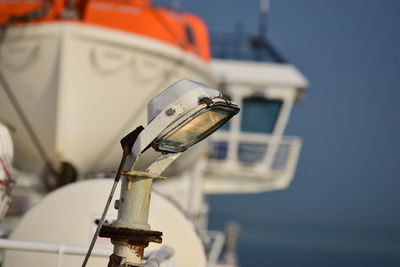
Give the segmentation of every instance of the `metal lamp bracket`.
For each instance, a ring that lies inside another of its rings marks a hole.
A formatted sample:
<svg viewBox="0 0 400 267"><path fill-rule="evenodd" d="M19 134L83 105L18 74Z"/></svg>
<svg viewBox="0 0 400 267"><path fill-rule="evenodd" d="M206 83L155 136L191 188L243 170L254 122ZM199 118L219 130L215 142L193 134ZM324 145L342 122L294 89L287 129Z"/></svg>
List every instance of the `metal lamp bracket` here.
<svg viewBox="0 0 400 267"><path fill-rule="evenodd" d="M126 190L128 191L131 189L132 183L133 180L139 178L148 178L153 179L164 180L169 179L166 177L157 175L157 174L149 172L143 171L127 171L120 174L125 175L127 182L126 186L127 186Z"/></svg>

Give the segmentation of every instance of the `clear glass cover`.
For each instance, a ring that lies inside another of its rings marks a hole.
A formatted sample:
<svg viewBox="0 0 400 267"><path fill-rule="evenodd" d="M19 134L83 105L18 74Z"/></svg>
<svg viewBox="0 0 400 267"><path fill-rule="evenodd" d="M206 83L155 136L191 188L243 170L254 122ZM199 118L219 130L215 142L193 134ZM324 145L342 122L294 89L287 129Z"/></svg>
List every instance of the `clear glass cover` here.
<svg viewBox="0 0 400 267"><path fill-rule="evenodd" d="M236 112L230 109L223 108L219 107L215 107L204 112L200 114L195 117L190 121L176 131L164 137L163 138L158 147L158 149L164 151L164 150L172 152L178 151L182 151L186 149L190 146L200 141L209 135L223 125Z"/></svg>

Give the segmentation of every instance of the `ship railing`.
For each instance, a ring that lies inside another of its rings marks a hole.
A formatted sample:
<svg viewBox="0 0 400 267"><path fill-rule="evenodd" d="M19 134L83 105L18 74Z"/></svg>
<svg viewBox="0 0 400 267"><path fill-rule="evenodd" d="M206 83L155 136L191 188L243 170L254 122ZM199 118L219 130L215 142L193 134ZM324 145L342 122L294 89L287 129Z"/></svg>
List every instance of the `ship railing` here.
<svg viewBox="0 0 400 267"><path fill-rule="evenodd" d="M299 137L285 136L278 136L262 134L241 132L237 134L221 131L214 134L211 138L208 148L208 161L206 180L206 193L233 193L233 188L241 189L236 186L233 187L230 183L234 183L241 184L244 192L260 191L267 191L286 188L290 183L293 177L297 164L302 142Z"/></svg>
<svg viewBox="0 0 400 267"><path fill-rule="evenodd" d="M246 32L239 29L234 32L228 32L214 31L210 32L211 50L213 58L242 60L259 61L267 62L284 63L286 61L282 54L274 47L268 39L260 37L259 35Z"/></svg>
<svg viewBox="0 0 400 267"><path fill-rule="evenodd" d="M26 241L6 239L0 239L0 249L6 250L19 251L34 252L53 253L58 255L57 262L57 267L62 267L63 257L65 255L72 255L85 256L87 251L88 247L84 246L57 243ZM155 267L160 266L161 263L164 262L173 256L173 249L168 246L162 246L159 250L151 251L146 250L143 258L148 259L142 267ZM103 248L95 247L91 254L94 257L101 257L108 258L112 253L112 248Z"/></svg>
<svg viewBox="0 0 400 267"><path fill-rule="evenodd" d="M207 236L210 240L210 244L208 254L207 267L213 267L217 266L219 259L221 256L225 242L225 236L223 232L219 231L207 231Z"/></svg>

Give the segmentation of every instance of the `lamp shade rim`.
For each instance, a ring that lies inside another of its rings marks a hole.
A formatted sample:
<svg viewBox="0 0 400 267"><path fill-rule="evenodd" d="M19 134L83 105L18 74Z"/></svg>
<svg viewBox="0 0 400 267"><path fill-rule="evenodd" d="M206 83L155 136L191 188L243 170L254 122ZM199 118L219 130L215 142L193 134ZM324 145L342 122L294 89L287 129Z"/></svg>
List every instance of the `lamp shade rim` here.
<svg viewBox="0 0 400 267"><path fill-rule="evenodd" d="M182 152L186 150L193 145L201 141L217 130L239 112L240 108L235 104L227 101L223 98L213 99L209 99L213 101L209 104L202 104L193 110L185 114L179 119L169 125L155 140L152 145L155 150L160 152L167 153L175 153ZM223 117L213 125L212 125L204 131L199 133L198 135L191 139L186 142L183 142L179 144L175 143L172 145L168 145L168 139L197 118L198 118L208 112L223 113L224 117Z"/></svg>

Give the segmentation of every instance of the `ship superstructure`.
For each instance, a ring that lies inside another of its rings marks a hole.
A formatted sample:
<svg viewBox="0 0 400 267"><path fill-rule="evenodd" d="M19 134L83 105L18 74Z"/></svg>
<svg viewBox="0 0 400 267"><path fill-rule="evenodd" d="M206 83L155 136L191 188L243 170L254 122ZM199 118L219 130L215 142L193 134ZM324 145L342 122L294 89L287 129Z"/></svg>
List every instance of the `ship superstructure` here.
<svg viewBox="0 0 400 267"><path fill-rule="evenodd" d="M50 6L44 2L11 3L16 7L0 17L3 26L0 50L0 69L3 81L0 87L0 121L10 129L15 148L14 167L20 170L20 184L17 178L14 196L18 214L26 211L44 192L78 180L111 177L109 170L115 170L121 152L117 140L138 125L146 125L146 103L162 89L176 81L185 78L209 84L219 89L226 98L238 103L242 110L236 117L207 140L190 149L165 172L170 180L155 182L154 189L157 193L153 207L150 211L150 223L167 233L166 243L180 254L186 253L182 242L194 243L193 250L185 257L180 255L168 261L173 266L188 266L191 257L199 260L189 266L205 266L204 249L208 247L207 266L233 266L237 264L234 250L238 227L233 226L228 237L221 232L209 231L207 224L208 207L204 196L208 194L256 193L287 188L293 178L301 146L301 138L284 136L284 131L294 104L301 99L308 82L295 66L290 64L260 35L250 37L243 34L212 36L214 59L210 60L207 29L201 20L194 15L174 10L152 6L150 2L134 0L124 2L107 0L91 1L56 1ZM103 186L110 186L111 180L89 180L62 187L49 195L24 217L9 238L33 242L30 247L45 247L50 242L67 250L82 251L73 256L56 249L59 255L30 252L23 258L21 252L9 251L6 255L6 266L22 265L40 258L38 267L57 262L66 266L78 263L83 257L82 248L87 247L101 215ZM109 240L98 240L100 244L94 249L99 257L92 264L105 264L110 245ZM176 226L173 218L164 219L169 214L161 213L162 208L176 215ZM41 233L60 220L65 220L47 234ZM114 209L107 216L109 223L117 218ZM149 152L144 157L144 163L154 156ZM20 247L30 250L28 244L18 243ZM160 250L160 246L151 246L150 251ZM67 219L76 215L73 225ZM226 240L225 257L221 255ZM236 44L230 48L230 38ZM60 208L73 211L59 212ZM4 247L11 246L5 240ZM47 219L46 214L55 214Z"/></svg>

